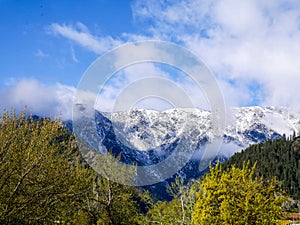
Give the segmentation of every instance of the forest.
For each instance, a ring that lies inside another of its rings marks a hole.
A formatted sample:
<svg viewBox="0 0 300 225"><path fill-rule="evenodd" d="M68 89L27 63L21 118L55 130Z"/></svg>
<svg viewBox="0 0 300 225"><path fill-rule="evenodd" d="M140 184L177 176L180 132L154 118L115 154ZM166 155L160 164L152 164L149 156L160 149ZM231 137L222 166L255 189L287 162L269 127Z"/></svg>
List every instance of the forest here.
<svg viewBox="0 0 300 225"><path fill-rule="evenodd" d="M186 183L179 177L171 184L167 188L168 193L173 197L171 201L159 201L142 188L127 186L113 182L108 177L97 175L82 158L74 137L59 119L53 120L45 118L41 119L35 119L24 112L19 114L5 111L1 116L0 135L0 224L149 224L284 224L288 222L284 217L284 212L296 210L297 206L290 203L299 199L299 171L300 161L299 138L294 137L275 140L252 146L240 153L235 154L228 162L211 167L209 172L202 178ZM124 171L115 171L113 164L110 168L114 173L121 174L127 169L125 164Z"/></svg>
<svg viewBox="0 0 300 225"><path fill-rule="evenodd" d="M254 145L251 146L239 153L235 153L225 164L224 162L224 167L229 168L234 165L240 168L242 167L244 161L249 161L251 166L256 165L256 173L266 179L271 179L276 177L280 183L280 188L282 188L287 194L296 199L300 199L300 137L296 137L295 132L292 136L288 137L285 135L281 138L273 140L267 140L266 142Z"/></svg>

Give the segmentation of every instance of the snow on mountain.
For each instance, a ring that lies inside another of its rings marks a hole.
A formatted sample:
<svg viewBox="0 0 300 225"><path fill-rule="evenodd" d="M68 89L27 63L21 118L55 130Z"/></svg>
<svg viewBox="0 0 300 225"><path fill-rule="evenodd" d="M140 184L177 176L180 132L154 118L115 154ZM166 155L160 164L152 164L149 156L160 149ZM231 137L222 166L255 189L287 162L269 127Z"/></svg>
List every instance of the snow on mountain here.
<svg viewBox="0 0 300 225"><path fill-rule="evenodd" d="M103 146L114 154L117 155L121 154L121 161L130 164L134 164L140 166L156 165L161 162L165 162L170 156L175 154L175 159L170 166L174 168L179 168L175 174L165 181L148 187L152 193L160 193L166 197L165 186L168 182L172 182L177 174L184 177L186 181L200 176L206 172L209 164L228 159L233 153L247 147L249 145L280 137L284 134L289 135L294 133L299 134L300 128L300 113L294 112L290 112L286 109L282 108L268 107L245 107L230 109L227 113L227 119L225 129L222 135L216 134L213 124L211 112L194 108L175 108L160 112L154 110L136 109L126 112L115 112L111 113L95 111L96 132ZM81 120L76 122L75 126L84 127L84 129L76 129L82 132L78 135L84 139L89 139L93 123L89 123L89 119L83 116ZM224 143L210 154L207 154L207 149L213 150L215 145L211 144L215 140L220 140ZM150 171L150 174L155 174L155 177L163 176L164 171ZM92 146L98 146L97 142L84 140ZM181 161L187 162L180 166ZM174 151L178 148L182 149L179 151ZM214 146L211 148L207 148L207 146Z"/></svg>
<svg viewBox="0 0 300 225"><path fill-rule="evenodd" d="M216 160L225 160L235 152L247 147L249 145L280 137L284 134L289 135L293 134L294 132L298 134L300 129L300 113L291 113L282 108L266 107L244 107L242 108L233 108L228 113L224 134L220 136L217 135L212 125L213 124L211 112L194 108L175 108L160 112L154 110L136 109L126 112L122 112L104 113L96 112L95 119L98 133L103 145L117 155L121 153L121 160L127 163L133 163L140 166L144 166L153 165L164 160L174 152L176 152L176 157L186 161L187 163L178 173L187 178L197 177L201 171L205 170L211 161ZM210 148L206 146L213 146L214 140L223 140L223 145ZM179 147L181 151L174 150Z"/></svg>
<svg viewBox="0 0 300 225"><path fill-rule="evenodd" d="M118 140L128 147L142 151L146 151L150 149L154 149L162 145L165 145L173 142L177 139L185 136L190 145L196 148L199 143L205 139L209 143L212 139L216 138L215 134L212 128L211 112L199 109L180 109L176 108L160 112L152 110L134 109L128 112L116 112L109 114L106 113L107 118L112 122L112 126ZM289 113L286 109L270 107L244 107L242 108L234 108L229 111L224 132L224 143L230 143L240 147L240 149L252 144L279 137L284 134L291 135L294 131L298 133L300 129L300 113Z"/></svg>
<svg viewBox="0 0 300 225"><path fill-rule="evenodd" d="M114 130L118 138L124 142L129 147L143 151L173 142L178 138L184 136L189 137L189 141L195 142L199 141L205 136L213 137L214 135L211 128L210 112L197 109L172 109L161 112L152 110L136 109L128 112L120 112L112 113L109 118L112 121Z"/></svg>

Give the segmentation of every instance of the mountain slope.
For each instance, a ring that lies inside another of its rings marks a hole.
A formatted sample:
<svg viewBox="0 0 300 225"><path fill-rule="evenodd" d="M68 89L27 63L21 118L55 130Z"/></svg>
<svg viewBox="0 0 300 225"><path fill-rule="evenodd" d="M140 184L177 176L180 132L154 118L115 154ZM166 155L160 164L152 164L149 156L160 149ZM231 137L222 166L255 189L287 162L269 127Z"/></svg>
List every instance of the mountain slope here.
<svg viewBox="0 0 300 225"><path fill-rule="evenodd" d="M128 112L124 112L104 113L96 112L95 119L97 125L97 129L100 139L107 150L111 150L116 155L121 154L121 160L128 164L135 164L139 166L145 166L154 165L165 160L180 147L184 146L177 158L184 156L187 163L179 168L176 174L167 181L173 180L175 175L179 175L183 177L187 180L201 176L207 169L210 162L227 160L234 152L238 152L252 144L263 142L269 139L279 138L285 133L289 135L300 130L300 117L297 113L289 114L286 110L269 107L270 108L254 107L245 107L232 109L225 128L223 137L218 137L214 132L211 119L211 112L198 109L172 109L161 112L151 110L135 109ZM217 147L211 149L207 148L214 139L223 138L223 143L219 152ZM155 177L162 177L161 171L155 171Z"/></svg>
<svg viewBox="0 0 300 225"><path fill-rule="evenodd" d="M211 113L207 111L198 109L172 109L161 112L150 110L135 109L128 112L100 113L96 113L96 120L98 124L99 133L102 139L105 140L108 126L103 123L104 117L110 124L110 132L114 133L119 144L121 143L128 148L138 150L143 152L176 142L177 140L185 137L189 146L195 150L217 138L212 126ZM300 129L300 115L296 113L291 114L285 110L270 107L266 108L258 107L233 108L229 113L223 138L224 143L230 143L237 151L250 145L268 140L277 138L284 134L289 135L294 132L298 133ZM227 157L234 152L223 152Z"/></svg>
<svg viewBox="0 0 300 225"><path fill-rule="evenodd" d="M251 146L239 153L235 153L228 161L223 164L225 168L230 168L233 164L240 168L242 167L244 161L249 161L251 167L256 161L256 170L259 175L267 179L271 179L275 176L281 183L281 188L288 194L297 199L300 199L300 137L293 137L291 139L285 137L271 141L271 140Z"/></svg>
<svg viewBox="0 0 300 225"><path fill-rule="evenodd" d="M234 152L238 152L252 144L263 142L269 139L274 139L280 137L285 133L289 135L300 130L300 115L296 113L288 113L285 109L255 107L233 108L229 113L228 119L223 135L218 136L213 129L210 112L199 109L172 109L161 112L150 110L136 109L126 112L105 113L96 111L95 116L96 128L99 138L106 150L110 150L115 155L121 155L121 161L127 164L134 164L140 166L155 166L161 162L167 161L171 156L175 156L170 166L176 169L171 177L165 181L163 181L164 170L149 171L149 180L151 176L163 182L156 184L150 182L147 184L154 184L147 187L153 193L160 193L159 199L168 197L164 191L168 182L174 181L174 177L178 175L182 176L187 181L194 178L197 178L206 172L210 163L220 161L226 161ZM85 126L80 135L83 139L89 138L89 131L91 123L83 116L82 121L76 122L77 126ZM215 146L211 143L215 140L219 140L223 142L222 146ZM99 151L103 152L103 146Z"/></svg>

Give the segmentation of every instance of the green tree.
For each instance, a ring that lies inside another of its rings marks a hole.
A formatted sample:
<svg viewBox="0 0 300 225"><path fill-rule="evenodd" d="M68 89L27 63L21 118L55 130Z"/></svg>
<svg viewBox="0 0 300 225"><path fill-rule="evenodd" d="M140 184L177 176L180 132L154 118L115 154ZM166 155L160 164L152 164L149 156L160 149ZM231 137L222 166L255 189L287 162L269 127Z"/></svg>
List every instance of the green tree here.
<svg viewBox="0 0 300 225"><path fill-rule="evenodd" d="M92 199L93 209L98 218L97 220L97 224L112 225L141 224L142 214L140 211L139 203L140 199L139 195L138 190L131 186L124 185L110 180L102 176L97 175L95 180L94 187L93 191L94 195Z"/></svg>
<svg viewBox="0 0 300 225"><path fill-rule="evenodd" d="M175 182L170 184L167 190L170 195L175 198L169 202L165 202L159 201L151 207L147 214L148 222L147 224L160 224L164 225L173 224L184 225L191 224L192 216L194 209L195 203L197 199L196 196L196 192L199 191L199 183L197 182L193 184L189 184L185 185L183 179L179 177L176 177Z"/></svg>
<svg viewBox="0 0 300 225"><path fill-rule="evenodd" d="M130 167L120 162L120 154L118 157L114 157L111 152L105 155L101 155L94 151L88 146L82 143L78 143L85 160L89 161L95 171L95 178L93 184L93 192L89 204L91 213L97 217L97 224L113 225L130 224L142 224L143 218L140 208L140 204L143 201L139 190L134 187L134 179L136 172L136 167L132 166Z"/></svg>
<svg viewBox="0 0 300 225"><path fill-rule="evenodd" d="M300 137L297 137L292 140L288 140L283 137L282 138L273 140L274 141L269 140L263 143L258 144L250 146L246 149L239 153L235 153L228 161L223 164L223 168L229 168L233 165L239 168L243 167L243 161L249 161L251 166L256 165L256 171L258 174L266 179L271 179L274 177L276 177L280 183L280 187L288 194L294 199L300 199L300 160Z"/></svg>
<svg viewBox="0 0 300 225"><path fill-rule="evenodd" d="M51 121L47 119L43 119L36 121L28 119L23 112L18 116L14 113L6 113L1 116L0 137L0 224L22 224L34 223L53 224L54 221L67 222L77 217L77 213L86 214L81 209L85 201L83 197L91 185L91 173L80 166L78 160L79 156L75 150L75 143L60 121Z"/></svg>
<svg viewBox="0 0 300 225"><path fill-rule="evenodd" d="M219 163L215 168L210 168L210 171L201 182L201 191L198 192L198 198L193 215L193 224L241 224L245 225L264 224L277 224L282 211L281 206L285 198L276 194L276 181L274 180L266 182L261 179L254 176L255 166L251 170L248 165L244 164L243 168L239 169L233 166L229 170L223 171Z"/></svg>
<svg viewBox="0 0 300 225"><path fill-rule="evenodd" d="M60 120L53 121L46 119L34 120L25 116L25 111L19 115L6 112L1 116L0 135L0 224L51 224L55 223L70 224L139 224L143 215L139 211L138 200L139 196L136 188L111 181L109 176L100 176L85 163L78 150L78 145L73 136L69 134ZM127 170L126 165L121 168L116 166L118 160L113 157L101 157L106 160L95 160L101 164L99 168L105 170L108 174L116 174L122 179L129 179L131 172Z"/></svg>

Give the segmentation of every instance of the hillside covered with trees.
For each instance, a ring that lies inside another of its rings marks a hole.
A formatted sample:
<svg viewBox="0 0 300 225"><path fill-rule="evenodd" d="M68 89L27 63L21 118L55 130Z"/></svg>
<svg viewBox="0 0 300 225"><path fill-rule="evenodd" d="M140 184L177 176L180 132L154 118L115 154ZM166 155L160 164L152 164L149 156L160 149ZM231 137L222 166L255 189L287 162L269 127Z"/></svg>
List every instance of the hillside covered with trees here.
<svg viewBox="0 0 300 225"><path fill-rule="evenodd" d="M235 153L227 162L223 164L225 168L229 168L233 165L242 168L244 161L249 161L251 167L256 163L256 171L257 175L262 177L266 179L271 179L275 177L279 180L280 186L287 194L296 199L300 199L300 137L297 137L294 135L288 138L284 135L281 139L269 140L263 143L253 145L244 150L239 153Z"/></svg>
<svg viewBox="0 0 300 225"><path fill-rule="evenodd" d="M260 162L257 157L253 157L237 158L257 147L252 147L240 154L236 154L225 166L218 164L213 168L202 178L184 185L183 179L177 177L176 181L168 187L168 191L174 198L170 201L159 201L154 198L145 190L131 186L126 186L113 182L107 177L99 176L82 159L73 135L69 133L61 121L57 120L28 118L24 113L18 114L6 112L1 116L0 135L0 224L109 224L216 224L277 224L281 222L283 205L287 197L276 188L279 184L271 173L268 177L262 169L262 162L268 164L267 160ZM281 139L275 142L266 142L266 146L272 145L281 150L268 150L273 154L262 151L264 155L274 154L280 158L286 158L287 162L295 164L293 157L297 157L299 147L297 139L293 141ZM290 193L297 197L296 185L287 179L286 187L294 187ZM296 172L294 183L298 175L296 170L282 164L282 171ZM282 145L293 150L285 156ZM114 171L114 166L110 166L112 172L122 175L122 170ZM286 174L284 178L290 179L290 175ZM249 163L242 162L249 159ZM123 170L127 169L125 164ZM259 145L261 149L264 145ZM260 156L261 161L264 156Z"/></svg>

